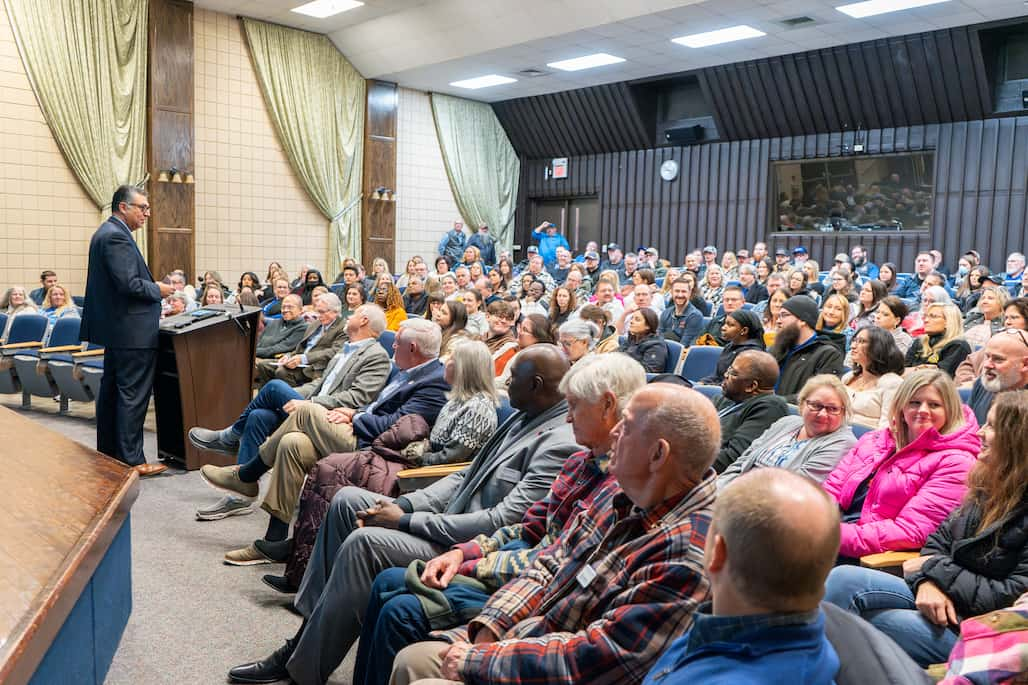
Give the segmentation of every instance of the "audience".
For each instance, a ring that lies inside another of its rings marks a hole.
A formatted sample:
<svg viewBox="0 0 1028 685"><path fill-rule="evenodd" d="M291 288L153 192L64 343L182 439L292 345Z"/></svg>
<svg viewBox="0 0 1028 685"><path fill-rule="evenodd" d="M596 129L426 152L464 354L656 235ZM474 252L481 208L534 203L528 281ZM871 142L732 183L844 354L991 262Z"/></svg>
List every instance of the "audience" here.
<svg viewBox="0 0 1028 685"><path fill-rule="evenodd" d="M905 362L906 366L918 369L938 368L953 377L958 367L971 352L970 346L963 336L962 318L959 309L953 304L934 303L924 309L924 334L916 339L906 353Z"/></svg>
<svg viewBox="0 0 1028 685"><path fill-rule="evenodd" d="M668 349L664 339L658 332L659 324L657 314L648 308L641 308L630 314L626 326L626 334L622 340L619 350L639 362L648 373L662 373L667 365L668 357Z"/></svg>
<svg viewBox="0 0 1028 685"><path fill-rule="evenodd" d="M808 379L821 374L841 375L843 356L838 347L816 331L819 317L817 305L810 297L803 295L793 295L783 305L778 318L776 336L771 352L779 363L780 373L775 392L789 401L795 401L801 388Z"/></svg>
<svg viewBox="0 0 1028 685"><path fill-rule="evenodd" d="M256 341L256 362L259 367L263 363L266 367L276 365L275 358L296 349L300 342L305 336L308 327L302 316L302 302L298 295L286 294L279 306L279 317L267 319L263 331Z"/></svg>
<svg viewBox="0 0 1028 685"><path fill-rule="evenodd" d="M600 332L597 324L582 318L576 318L561 325L558 331L558 342L569 363L573 365L589 353L593 352L598 342Z"/></svg>
<svg viewBox="0 0 1028 685"><path fill-rule="evenodd" d="M40 275L40 280L41 286L33 290L29 293L29 299L38 306L42 306L47 293L52 286L58 283L57 273L52 270L44 270Z"/></svg>
<svg viewBox="0 0 1028 685"><path fill-rule="evenodd" d="M385 312L387 323L387 330L397 331L402 321L407 320L407 313L404 307L404 301L399 291L393 283L387 272L384 278L380 279L373 289L374 295L373 302Z"/></svg>
<svg viewBox="0 0 1028 685"><path fill-rule="evenodd" d="M819 483L823 481L847 451L852 448L856 440L849 426L851 407L848 394L837 376L822 374L807 380L799 394L799 416L788 415L780 418L751 443L747 449L723 471L718 479L718 489L724 488L741 475L756 468L777 467L797 472Z"/></svg>
<svg viewBox="0 0 1028 685"><path fill-rule="evenodd" d="M688 630L698 605L708 597L709 585L703 571L703 546L715 490L711 465L719 442L719 427L713 407L698 392L659 382L641 389L631 398L617 427L610 469L620 487L594 499L589 509L579 514L552 545L538 555L530 568L495 593L465 629L450 635L452 642L443 655L438 642L418 642L396 654L391 681L399 685L435 677L466 682L503 683L525 679L535 674L549 683L639 682L670 643ZM592 572L582 576L585 558Z"/></svg>
<svg viewBox="0 0 1028 685"><path fill-rule="evenodd" d="M705 543L704 572L709 579L712 602L701 605L694 614L691 628L662 654L644 681L644 685L692 685L700 683L770 683L801 682L807 685L835 685L840 659L825 633L825 617L820 607L825 579L831 570L839 547L838 513L834 503L810 480L774 467L761 473L743 476L731 487L718 493Z"/></svg>
<svg viewBox="0 0 1028 685"><path fill-rule="evenodd" d="M722 336L721 331L727 316L733 312L743 308L745 302L742 289L737 286L727 286L722 293L722 306L711 319L707 326L705 333L713 339L712 343L723 347L727 342Z"/></svg>
<svg viewBox="0 0 1028 685"><path fill-rule="evenodd" d="M520 411L502 425L465 470L447 477L422 490L393 499L352 487L342 488L333 499L293 605L305 618L297 634L267 659L231 669L229 679L252 683L257 677L325 683L359 635L361 621L375 576L386 568L436 556L452 545L519 521L530 505L545 495L566 458L578 450L566 419L568 407L557 387L569 367L553 345L539 345L520 354L514 361L509 400Z"/></svg>
<svg viewBox="0 0 1028 685"><path fill-rule="evenodd" d="M756 438L765 432L771 425L788 414L788 406L784 399L774 393L774 386L778 376L778 366L774 358L765 352L752 349L742 351L734 358L725 373L722 388L722 397L715 403L721 423L721 445L713 466L718 473L722 473L748 449Z"/></svg>
<svg viewBox="0 0 1028 685"><path fill-rule="evenodd" d="M47 316L50 330L57 320L66 316L80 317L80 313L66 287L58 283L52 283L46 291L42 305L41 313Z"/></svg>
<svg viewBox="0 0 1028 685"><path fill-rule="evenodd" d="M428 309L428 295L424 281L419 275L415 274L408 277L405 286L405 290L402 297L403 307L408 317L424 317Z"/></svg>
<svg viewBox="0 0 1028 685"><path fill-rule="evenodd" d="M319 297L315 305L316 320L309 324L303 336L290 353L275 360L262 360L256 364L258 384L263 384L275 378L285 381L289 386L298 387L319 378L327 365L346 341L346 328L340 316L342 306L338 297L331 292Z"/></svg>
<svg viewBox="0 0 1028 685"><path fill-rule="evenodd" d="M441 329L441 337L440 359L445 362L449 357L453 349L459 342L473 339L466 330L467 320L467 311L462 300L447 300L439 308L434 311L432 319Z"/></svg>
<svg viewBox="0 0 1028 685"><path fill-rule="evenodd" d="M1028 463L1024 446L1028 444L1028 391L1004 393L993 405L979 433L982 453L969 474L967 495L953 503L952 512L927 537L918 556L903 563L903 577L855 566L839 566L832 571L826 583L825 600L863 617L899 644L922 668L945 661L957 639L960 621L1009 606L1028 589ZM973 682L1001 682L992 679Z"/></svg>
<svg viewBox="0 0 1028 685"><path fill-rule="evenodd" d="M902 327L902 323L909 313L909 308L901 299L893 295L885 296L880 302L874 315L874 322L876 326L885 330L891 334L898 349L905 355L913 343L913 337Z"/></svg>
<svg viewBox="0 0 1028 685"><path fill-rule="evenodd" d="M873 326L860 329L853 337L851 353L852 369L842 376L842 381L849 395L853 411L852 422L872 428L887 428L893 394L902 382L902 376L905 370L904 357L897 347L893 337L885 330Z"/></svg>
<svg viewBox="0 0 1028 685"><path fill-rule="evenodd" d="M482 340L489 330L489 325L484 310L484 299L479 291L473 288L470 288L463 291L461 300L465 307L467 318L467 322L465 326L465 330L468 336L474 340Z"/></svg>
<svg viewBox="0 0 1028 685"><path fill-rule="evenodd" d="M692 345L703 330L703 314L691 303L692 291L691 281L680 277L671 284L671 303L662 310L659 319L659 332L666 339L677 341L686 347Z"/></svg>
<svg viewBox="0 0 1028 685"><path fill-rule="evenodd" d="M956 370L955 379L958 385L963 388L971 387L976 378L980 375L984 358L984 348L973 351L961 364ZM1008 302L1004 309L1004 328L1011 329L1028 330L1028 298L1020 297Z"/></svg>
<svg viewBox="0 0 1028 685"><path fill-rule="evenodd" d="M981 293L976 306L968 313L964 320L964 338L972 348L976 349L984 345L992 335L1004 328L1004 310L1010 298L1009 293L1002 285L987 285L981 289Z"/></svg>
<svg viewBox="0 0 1028 685"><path fill-rule="evenodd" d="M819 336L829 341L837 347L842 355L845 356L849 337L853 332L849 325L850 321L850 305L848 300L842 295L838 293L832 293L825 296L815 329Z"/></svg>
<svg viewBox="0 0 1028 685"><path fill-rule="evenodd" d="M957 505L964 495L967 475L974 463L979 447L978 424L971 409L961 404L954 383L946 373L938 369L925 369L908 373L895 393L887 428L866 433L824 481L824 489L838 501L843 516L840 556L852 562L865 555L886 551L919 550L926 538Z"/></svg>

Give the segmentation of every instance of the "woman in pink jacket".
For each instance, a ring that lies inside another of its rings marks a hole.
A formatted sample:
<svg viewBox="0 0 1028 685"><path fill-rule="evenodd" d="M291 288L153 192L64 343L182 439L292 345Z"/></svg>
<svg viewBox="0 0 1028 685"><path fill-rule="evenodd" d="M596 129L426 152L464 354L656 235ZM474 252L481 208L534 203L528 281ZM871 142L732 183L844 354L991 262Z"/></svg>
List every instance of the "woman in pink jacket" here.
<svg viewBox="0 0 1028 685"><path fill-rule="evenodd" d="M978 425L972 411L960 402L956 387L949 375L935 368L908 372L895 394L891 412L890 427L865 434L828 476L822 487L839 502L842 517L840 557L855 559L865 555L886 551L920 550L928 536L959 505L967 489L967 475L974 464L979 450Z"/></svg>

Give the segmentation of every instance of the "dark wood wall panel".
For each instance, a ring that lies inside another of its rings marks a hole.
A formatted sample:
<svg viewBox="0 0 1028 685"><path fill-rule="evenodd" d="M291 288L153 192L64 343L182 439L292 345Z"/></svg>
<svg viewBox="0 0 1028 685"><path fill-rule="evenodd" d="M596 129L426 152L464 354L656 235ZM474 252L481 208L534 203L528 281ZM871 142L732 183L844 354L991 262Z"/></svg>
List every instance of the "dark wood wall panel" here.
<svg viewBox="0 0 1028 685"><path fill-rule="evenodd" d="M148 225L148 263L155 278L160 278L175 269L185 270L187 283L195 276L195 185L157 181L162 171L173 167L185 174L194 172L194 69L193 4L183 0L150 0L148 34L148 164L152 211Z"/></svg>
<svg viewBox="0 0 1028 685"><path fill-rule="evenodd" d="M395 253L396 203L385 199L372 199L375 189L381 187L396 190L396 153L397 87L395 83L367 80L367 102L364 137L362 223L362 254L360 258L369 270L373 259L382 257L393 267Z"/></svg>
<svg viewBox="0 0 1028 685"><path fill-rule="evenodd" d="M543 171L549 159L523 160L518 217L518 236L526 246L531 227L527 225L532 200L590 196L599 197L603 242L616 241L629 248L651 244L677 263L687 251L711 243L723 249L750 246L757 240L767 240L770 246L808 245L814 258L823 263L858 242L869 245L878 261L895 261L908 271L918 250L934 247L942 250L951 266L965 249L978 249L990 265L1003 265L1007 251L1024 248L1028 216L1028 116L880 129L864 132L868 154L931 150L935 152L935 197L931 230L881 233L771 233L771 164L777 161L839 156L842 144L853 145L854 131L813 134L720 143L700 146L659 148L570 157L568 179L545 179ZM667 159L678 160L681 170L678 179L668 183L659 178L659 166Z"/></svg>

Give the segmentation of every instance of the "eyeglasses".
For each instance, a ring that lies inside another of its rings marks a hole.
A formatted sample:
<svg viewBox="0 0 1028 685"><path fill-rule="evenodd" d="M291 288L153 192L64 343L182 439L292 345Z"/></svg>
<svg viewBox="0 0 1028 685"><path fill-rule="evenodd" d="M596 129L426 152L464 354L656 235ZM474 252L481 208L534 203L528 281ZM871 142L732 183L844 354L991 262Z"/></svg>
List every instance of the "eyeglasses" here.
<svg viewBox="0 0 1028 685"><path fill-rule="evenodd" d="M151 211L151 206L147 204L129 203L124 203L130 206L135 207L144 213L147 213Z"/></svg>
<svg viewBox="0 0 1028 685"><path fill-rule="evenodd" d="M805 400L804 404L812 413L817 414L823 411L829 416L835 417L840 416L843 412L843 408L838 406L830 405L826 405L816 402Z"/></svg>
<svg viewBox="0 0 1028 685"><path fill-rule="evenodd" d="M733 367L730 367L725 371L724 376L727 378L743 378L742 374Z"/></svg>

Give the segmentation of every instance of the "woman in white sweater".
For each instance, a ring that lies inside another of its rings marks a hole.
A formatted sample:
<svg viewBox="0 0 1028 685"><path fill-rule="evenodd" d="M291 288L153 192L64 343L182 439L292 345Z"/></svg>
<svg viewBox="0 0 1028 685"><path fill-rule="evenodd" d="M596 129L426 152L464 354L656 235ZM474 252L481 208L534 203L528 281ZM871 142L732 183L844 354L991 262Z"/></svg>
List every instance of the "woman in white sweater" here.
<svg viewBox="0 0 1028 685"><path fill-rule="evenodd" d="M866 327L858 331L853 338L850 352L853 368L841 378L849 395L853 410L853 422L872 428L883 428L888 426L892 397L902 381L901 377L905 368L903 355L898 348L891 333L879 327Z"/></svg>

